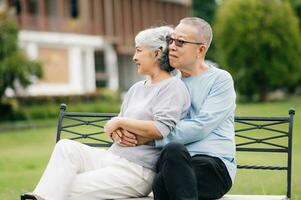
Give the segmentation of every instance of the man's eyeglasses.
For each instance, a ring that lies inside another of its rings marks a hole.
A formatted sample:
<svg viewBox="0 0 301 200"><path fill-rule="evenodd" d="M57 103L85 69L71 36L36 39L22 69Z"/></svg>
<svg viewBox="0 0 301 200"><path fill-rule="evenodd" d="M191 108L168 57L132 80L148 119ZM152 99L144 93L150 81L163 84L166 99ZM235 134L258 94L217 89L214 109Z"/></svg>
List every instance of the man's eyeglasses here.
<svg viewBox="0 0 301 200"><path fill-rule="evenodd" d="M170 45L174 42L176 43L174 44L178 47L181 47L186 43L200 45L205 44L203 43L195 42L187 41L179 39L176 39L169 36L168 37L167 35L166 40L168 44L169 45Z"/></svg>

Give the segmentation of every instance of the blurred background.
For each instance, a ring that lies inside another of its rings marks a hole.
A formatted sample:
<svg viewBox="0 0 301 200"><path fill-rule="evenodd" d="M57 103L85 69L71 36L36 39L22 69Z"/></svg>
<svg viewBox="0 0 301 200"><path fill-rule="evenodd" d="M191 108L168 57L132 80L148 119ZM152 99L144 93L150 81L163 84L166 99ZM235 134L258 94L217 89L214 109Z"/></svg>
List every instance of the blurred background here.
<svg viewBox="0 0 301 200"><path fill-rule="evenodd" d="M55 142L55 134L60 103L68 103L68 111L93 112L118 112L123 94L133 83L144 78L136 74L136 66L131 62L134 51L134 37L139 31L153 26L168 25L175 26L181 18L191 16L202 17L213 26L213 41L207 56L207 62L229 71L234 78L236 91L238 95L236 115L273 116L287 116L290 106L296 109L293 145L293 183L292 199L301 199L301 173L296 170L301 167L301 118L299 112L301 108L301 0L0 0L0 199L18 199L19 194L33 189L46 165ZM266 172L260 177L267 177L259 181L259 177L240 171L231 193L260 194L285 194L285 172L273 181L268 178L275 174ZM252 156L245 158L252 160Z"/></svg>

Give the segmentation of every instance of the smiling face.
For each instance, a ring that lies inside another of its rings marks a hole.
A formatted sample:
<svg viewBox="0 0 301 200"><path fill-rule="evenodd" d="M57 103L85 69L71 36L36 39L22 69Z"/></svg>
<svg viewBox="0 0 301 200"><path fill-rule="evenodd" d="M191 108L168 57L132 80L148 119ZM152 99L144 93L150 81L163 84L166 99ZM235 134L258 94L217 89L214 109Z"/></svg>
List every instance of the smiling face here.
<svg viewBox="0 0 301 200"><path fill-rule="evenodd" d="M204 59L204 58L206 51L206 46L202 44L200 44L184 43L182 47L177 46L175 42L173 42L169 44L169 61L171 65L172 66L180 70L181 71L185 71L185 69L189 69L192 68L197 65L199 59ZM175 39L192 42L201 42L197 40L197 29L190 25L182 23L180 23L175 29L173 34L170 36L174 39Z"/></svg>
<svg viewBox="0 0 301 200"><path fill-rule="evenodd" d="M136 45L135 49L135 53L133 57L133 61L137 66L138 73L142 75L152 75L155 69L158 68L158 64L156 62L156 52L151 50L148 48L144 46Z"/></svg>

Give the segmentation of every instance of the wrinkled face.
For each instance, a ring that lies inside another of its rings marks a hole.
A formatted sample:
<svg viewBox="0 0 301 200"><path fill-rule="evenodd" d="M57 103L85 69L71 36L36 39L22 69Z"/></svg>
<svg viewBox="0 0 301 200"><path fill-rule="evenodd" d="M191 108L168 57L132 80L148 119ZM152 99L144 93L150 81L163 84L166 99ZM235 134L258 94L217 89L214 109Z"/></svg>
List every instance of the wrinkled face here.
<svg viewBox="0 0 301 200"><path fill-rule="evenodd" d="M178 44L174 41L171 43L169 43L169 61L171 65L172 66L180 70L180 71L184 70L188 67L191 67L195 65L197 59L200 54L200 45L203 45L201 44L193 44L193 43L197 43L196 37L197 35L197 31L193 26L181 23L175 28L174 32L171 36L172 39L177 39L181 43L182 43L182 46L176 45ZM191 43L183 42L184 41L193 42Z"/></svg>
<svg viewBox="0 0 301 200"><path fill-rule="evenodd" d="M137 66L138 73L142 75L151 75L153 72L157 64L156 63L156 59L155 52L151 50L146 47L138 45L136 45L135 49L135 53L133 57L133 61Z"/></svg>

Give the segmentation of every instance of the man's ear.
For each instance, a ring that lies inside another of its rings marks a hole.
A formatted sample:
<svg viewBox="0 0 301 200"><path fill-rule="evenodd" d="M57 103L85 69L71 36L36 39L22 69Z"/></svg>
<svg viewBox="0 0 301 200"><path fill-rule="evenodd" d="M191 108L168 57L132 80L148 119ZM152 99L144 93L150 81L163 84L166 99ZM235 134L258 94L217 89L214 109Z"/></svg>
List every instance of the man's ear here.
<svg viewBox="0 0 301 200"><path fill-rule="evenodd" d="M202 55L205 55L207 51L207 46L202 44L203 45L200 45L198 49L198 53Z"/></svg>

